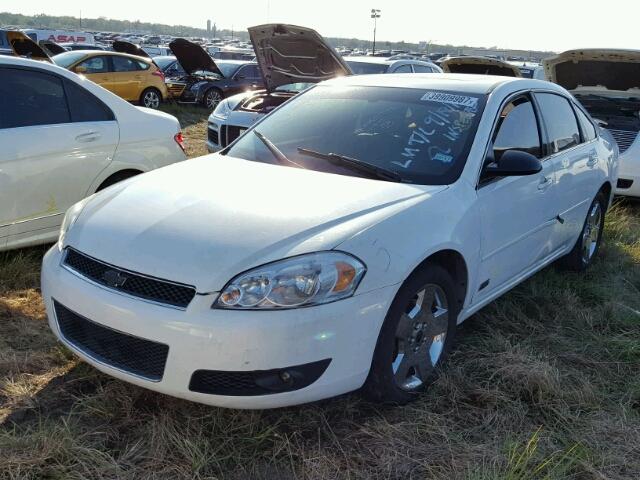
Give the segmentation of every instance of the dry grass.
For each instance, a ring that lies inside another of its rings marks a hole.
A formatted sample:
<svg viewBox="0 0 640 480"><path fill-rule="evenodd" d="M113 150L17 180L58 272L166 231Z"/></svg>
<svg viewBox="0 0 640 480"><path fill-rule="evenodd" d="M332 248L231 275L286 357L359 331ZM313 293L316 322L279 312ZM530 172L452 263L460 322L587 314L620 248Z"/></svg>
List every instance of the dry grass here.
<svg viewBox="0 0 640 480"><path fill-rule="evenodd" d="M438 380L420 400L404 408L373 406L354 394L316 404L273 411L249 412L213 408L166 397L110 378L81 363L57 344L47 327L38 288L38 274L43 248L0 254L0 479L139 479L352 478L506 480L545 479L638 479L640 470L640 204L617 205L608 215L605 244L599 260L585 276L546 269L473 317L460 328L457 346ZM191 142L202 141L206 112L187 109L183 119Z"/></svg>

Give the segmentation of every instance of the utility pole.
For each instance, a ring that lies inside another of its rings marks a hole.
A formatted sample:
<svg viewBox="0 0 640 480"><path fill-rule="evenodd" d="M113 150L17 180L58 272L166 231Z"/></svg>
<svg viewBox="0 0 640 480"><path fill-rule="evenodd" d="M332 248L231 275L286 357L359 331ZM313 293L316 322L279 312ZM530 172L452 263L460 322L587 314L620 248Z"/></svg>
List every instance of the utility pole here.
<svg viewBox="0 0 640 480"><path fill-rule="evenodd" d="M377 19L380 18L381 9L371 9L371 17L374 21L373 39L372 54L375 57L376 39Z"/></svg>
<svg viewBox="0 0 640 480"><path fill-rule="evenodd" d="M82 13L80 9L79 23L80 21L80 30L82 27Z"/></svg>

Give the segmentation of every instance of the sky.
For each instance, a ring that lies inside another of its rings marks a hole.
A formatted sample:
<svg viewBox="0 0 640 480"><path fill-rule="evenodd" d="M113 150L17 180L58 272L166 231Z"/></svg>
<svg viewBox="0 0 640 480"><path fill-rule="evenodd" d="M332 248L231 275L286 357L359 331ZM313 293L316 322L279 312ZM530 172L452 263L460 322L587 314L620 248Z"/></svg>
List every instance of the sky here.
<svg viewBox="0 0 640 480"><path fill-rule="evenodd" d="M17 8L18 3L5 1L0 3L0 10L30 15L39 14L79 16L80 10L85 18L106 17L114 19L185 25L206 28L206 20L210 19L222 28L244 29L249 26L270 22L281 22L307 26L315 29L325 36L370 39L373 34L373 21L370 17L371 8L381 9L381 17L378 21L377 40L417 42L424 41L445 44L522 49L560 51L574 48L603 47L640 49L640 37L637 33L640 14L640 0L610 0L603 2L564 0L487 0L483 1L439 0L321 0L314 2L295 0L187 0L176 4L165 0L104 0L100 1L63 0L55 2L48 0L31 0Z"/></svg>

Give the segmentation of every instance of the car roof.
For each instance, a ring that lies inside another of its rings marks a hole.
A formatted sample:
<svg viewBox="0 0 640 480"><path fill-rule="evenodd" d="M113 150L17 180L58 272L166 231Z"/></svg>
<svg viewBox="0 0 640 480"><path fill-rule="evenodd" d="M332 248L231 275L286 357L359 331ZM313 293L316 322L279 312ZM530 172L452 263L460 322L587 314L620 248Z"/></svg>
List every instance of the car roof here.
<svg viewBox="0 0 640 480"><path fill-rule="evenodd" d="M106 56L104 55L113 56L118 56L130 58L136 60L140 60L144 61L148 63L152 62L152 58L143 57L119 52L102 50L75 50L73 51L61 53L61 55L67 53L85 54L87 57L92 56Z"/></svg>
<svg viewBox="0 0 640 480"><path fill-rule="evenodd" d="M393 63L398 60L391 60L387 57L362 56L348 56L342 58L348 62L368 63L373 64L386 64L388 65Z"/></svg>
<svg viewBox="0 0 640 480"><path fill-rule="evenodd" d="M413 74L397 74L357 75L337 78L324 82L325 85L354 86L371 86L444 90L476 94L488 94L497 87L506 84L518 84L523 88L542 88L560 91L564 91L560 86L544 81L512 77L506 77L491 75L463 74L441 74L437 73Z"/></svg>

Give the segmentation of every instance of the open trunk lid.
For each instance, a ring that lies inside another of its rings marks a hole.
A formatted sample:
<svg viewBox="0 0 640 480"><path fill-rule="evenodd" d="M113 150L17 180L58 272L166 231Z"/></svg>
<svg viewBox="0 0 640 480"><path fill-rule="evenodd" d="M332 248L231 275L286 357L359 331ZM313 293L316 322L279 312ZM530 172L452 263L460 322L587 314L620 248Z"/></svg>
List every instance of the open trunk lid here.
<svg viewBox="0 0 640 480"><path fill-rule="evenodd" d="M130 42L119 40L113 42L112 47L114 51L147 58L152 58L141 47Z"/></svg>
<svg viewBox="0 0 640 480"><path fill-rule="evenodd" d="M47 61L51 63L51 59L44 49L36 43L24 33L19 31L5 31L7 42L10 46L15 56L24 57L37 60Z"/></svg>
<svg viewBox="0 0 640 480"><path fill-rule="evenodd" d="M546 77L551 81L560 85L570 91L582 90L589 91L600 90L629 93L631 90L640 96L640 50L606 49L583 49L567 51L543 61Z"/></svg>
<svg viewBox="0 0 640 480"><path fill-rule="evenodd" d="M323 37L314 30L304 27L282 24L266 24L248 28L249 35L255 51L258 64L268 91L272 91L281 86L294 83L317 83L338 76L351 75L352 71L339 54L327 43Z"/></svg>
<svg viewBox="0 0 640 480"><path fill-rule="evenodd" d="M477 74L516 77L522 77L520 70L515 66L497 59L485 57L462 56L460 57L452 57L442 62L441 67L445 73Z"/></svg>
<svg viewBox="0 0 640 480"><path fill-rule="evenodd" d="M209 54L199 45L182 38L178 38L170 43L169 47L177 59L180 64L189 75L199 71L206 71L225 77Z"/></svg>

